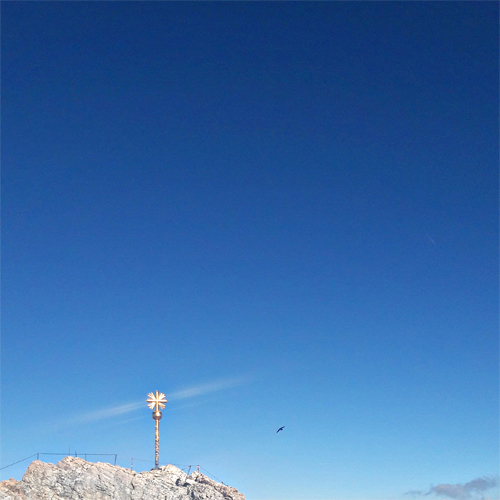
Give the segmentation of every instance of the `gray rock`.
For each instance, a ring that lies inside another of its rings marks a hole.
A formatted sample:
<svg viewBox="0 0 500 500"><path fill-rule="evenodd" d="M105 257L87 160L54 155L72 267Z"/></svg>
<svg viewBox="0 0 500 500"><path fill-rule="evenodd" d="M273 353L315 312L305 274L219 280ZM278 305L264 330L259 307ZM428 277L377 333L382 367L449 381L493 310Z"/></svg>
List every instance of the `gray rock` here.
<svg viewBox="0 0 500 500"><path fill-rule="evenodd" d="M196 471L188 475L173 465L161 466L159 470L146 471L141 473L104 463L92 463L77 457L68 456L55 465L38 461L31 462L21 481L12 479L0 482L0 500L203 500L245 500L245 496L236 489L216 482Z"/></svg>

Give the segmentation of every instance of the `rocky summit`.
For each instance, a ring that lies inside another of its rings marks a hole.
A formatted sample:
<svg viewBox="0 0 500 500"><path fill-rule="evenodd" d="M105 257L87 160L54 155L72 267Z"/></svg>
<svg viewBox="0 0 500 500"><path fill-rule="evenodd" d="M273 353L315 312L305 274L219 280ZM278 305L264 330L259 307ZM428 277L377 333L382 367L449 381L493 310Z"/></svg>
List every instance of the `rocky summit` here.
<svg viewBox="0 0 500 500"><path fill-rule="evenodd" d="M56 464L46 463L37 460L30 464L21 481L12 479L0 482L0 500L161 500L245 500L244 495L234 488L216 482L196 471L188 475L173 465L161 466L159 470L138 472L105 463L92 463L77 457L68 456Z"/></svg>

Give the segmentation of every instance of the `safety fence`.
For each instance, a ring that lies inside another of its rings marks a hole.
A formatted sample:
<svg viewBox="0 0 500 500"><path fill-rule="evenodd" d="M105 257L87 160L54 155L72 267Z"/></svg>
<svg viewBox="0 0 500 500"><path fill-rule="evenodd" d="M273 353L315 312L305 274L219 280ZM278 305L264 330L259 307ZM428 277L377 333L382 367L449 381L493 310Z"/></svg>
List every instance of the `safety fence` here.
<svg viewBox="0 0 500 500"><path fill-rule="evenodd" d="M60 456L64 457L69 456L80 457L87 461L87 457L102 456L113 457L113 465L117 464L118 457L122 460L130 460L130 470L133 470L134 461L139 462L155 463L154 461L141 459L115 454L91 453L77 453L76 451L72 453L45 453L39 452L0 468L2 470L20 463L33 458L36 457L36 460L40 460L40 456L48 455L49 456ZM177 467L185 472L189 475L192 468L196 467L198 472L202 469L206 475L212 478L223 485L225 483L199 465L170 464Z"/></svg>

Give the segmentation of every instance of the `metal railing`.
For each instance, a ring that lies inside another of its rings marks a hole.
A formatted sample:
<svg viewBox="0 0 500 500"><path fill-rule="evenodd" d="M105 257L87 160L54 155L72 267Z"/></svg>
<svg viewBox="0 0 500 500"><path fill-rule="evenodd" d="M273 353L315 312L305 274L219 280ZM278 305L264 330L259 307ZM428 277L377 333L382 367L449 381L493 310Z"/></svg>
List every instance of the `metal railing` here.
<svg viewBox="0 0 500 500"><path fill-rule="evenodd" d="M105 456L114 457L114 461L113 465L116 465L118 457L125 459L131 460L131 465L130 469L133 470L133 464L134 460L137 462L145 462L154 463L154 461L141 459L115 454L93 453L78 453L76 451L73 453L53 453L39 452L0 468L2 470L20 463L35 457L37 461L41 456L45 455L54 456L71 456L83 458L87 461L87 457L96 456ZM192 467L197 467L198 472L202 469L209 476L224 485L223 482L208 471L199 465L170 464L182 469L187 468L188 470L188 476Z"/></svg>

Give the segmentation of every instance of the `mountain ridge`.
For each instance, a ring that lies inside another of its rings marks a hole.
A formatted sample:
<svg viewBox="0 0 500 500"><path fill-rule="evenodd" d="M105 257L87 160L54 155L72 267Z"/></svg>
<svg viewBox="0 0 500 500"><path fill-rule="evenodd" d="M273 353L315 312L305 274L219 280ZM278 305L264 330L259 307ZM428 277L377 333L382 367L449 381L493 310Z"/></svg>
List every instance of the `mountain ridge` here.
<svg viewBox="0 0 500 500"><path fill-rule="evenodd" d="M139 472L106 463L96 462L88 462L78 457L68 456L56 464L46 463L36 459L29 465L21 481L11 479L0 482L0 500L170 500L245 500L245 496L235 488L219 483L196 471L189 475L171 464L161 467L157 470Z"/></svg>

